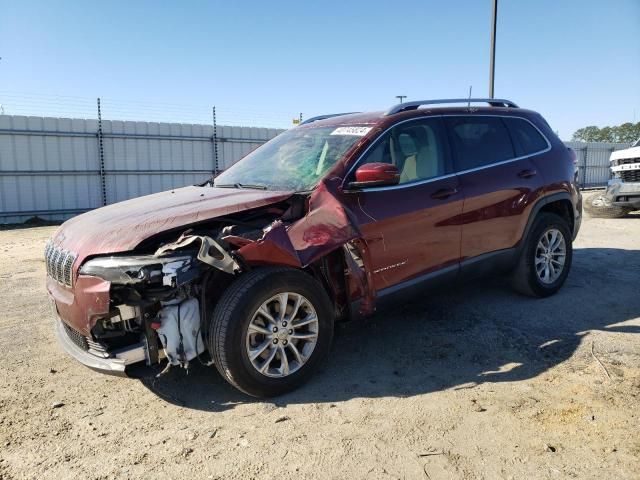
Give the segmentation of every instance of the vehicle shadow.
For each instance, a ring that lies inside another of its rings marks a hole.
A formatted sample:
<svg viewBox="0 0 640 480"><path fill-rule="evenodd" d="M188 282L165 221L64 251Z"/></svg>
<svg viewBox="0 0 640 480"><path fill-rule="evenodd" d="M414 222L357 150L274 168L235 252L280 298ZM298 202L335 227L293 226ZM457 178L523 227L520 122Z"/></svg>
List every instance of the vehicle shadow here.
<svg viewBox="0 0 640 480"><path fill-rule="evenodd" d="M532 299L513 293L506 278L495 278L445 291L378 314L368 320L338 327L330 358L308 383L296 391L269 401L280 406L321 402L338 402L354 398L406 397L447 389L467 388L487 382L511 382L532 378L568 359L591 331L609 331L639 334L640 325L617 325L640 316L640 299L635 290L640 278L640 251L605 248L575 249L572 271L563 289L552 298ZM189 408L215 412L230 409L239 404L265 401L246 396L227 384L213 367L204 367L196 364L187 375L180 368L174 368L163 378L145 377L143 383L165 401Z"/></svg>

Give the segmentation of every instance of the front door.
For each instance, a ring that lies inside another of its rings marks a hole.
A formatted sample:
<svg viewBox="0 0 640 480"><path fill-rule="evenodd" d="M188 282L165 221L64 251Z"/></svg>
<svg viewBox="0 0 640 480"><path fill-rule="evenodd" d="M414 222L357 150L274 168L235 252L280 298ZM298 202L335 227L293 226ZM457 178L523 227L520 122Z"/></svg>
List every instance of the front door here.
<svg viewBox="0 0 640 480"><path fill-rule="evenodd" d="M439 118L422 118L402 122L386 132L368 149L352 171L364 163L381 162L395 164L401 175L399 185L369 188L346 194L346 201L356 216L361 230L370 250L375 289L379 291L439 270L457 271L460 255L460 243L461 229L458 218L462 212L463 198L458 179L453 173L444 126Z"/></svg>

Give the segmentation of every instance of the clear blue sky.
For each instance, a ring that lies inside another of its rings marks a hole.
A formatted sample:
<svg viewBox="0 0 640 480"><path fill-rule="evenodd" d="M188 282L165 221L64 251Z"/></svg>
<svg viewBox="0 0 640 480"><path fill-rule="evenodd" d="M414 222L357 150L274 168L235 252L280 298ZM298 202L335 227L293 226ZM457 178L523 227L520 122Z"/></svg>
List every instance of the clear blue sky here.
<svg viewBox="0 0 640 480"><path fill-rule="evenodd" d="M251 120L287 124L298 111L307 117L328 112L382 109L394 103L394 95L403 94L412 99L466 96L470 84L476 97L487 95L491 0L303 1L108 1L59 1L0 0L0 100L7 113L46 114L57 107L62 114L89 111L96 96L114 100L110 116L172 114L180 121L197 110L205 122L209 105L218 105L223 121ZM541 112L565 140L578 128L590 124L605 126L640 119L640 0L500 0L497 41L496 95ZM79 97L72 100L52 95Z"/></svg>

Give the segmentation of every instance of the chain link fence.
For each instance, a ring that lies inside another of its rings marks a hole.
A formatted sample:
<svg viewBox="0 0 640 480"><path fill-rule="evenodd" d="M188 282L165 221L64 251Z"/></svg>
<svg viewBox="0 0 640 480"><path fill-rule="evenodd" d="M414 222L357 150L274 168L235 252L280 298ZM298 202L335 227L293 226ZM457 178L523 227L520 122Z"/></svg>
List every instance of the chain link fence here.
<svg viewBox="0 0 640 480"><path fill-rule="evenodd" d="M265 112L239 106L212 102L195 105L186 103L150 102L116 99L100 96L101 116L103 120L139 121L150 122L210 125L213 123L213 106L215 105L217 121L219 125L236 125L248 127L261 127L282 129L292 127L292 119L298 119L301 114L296 112L270 110ZM97 98L13 92L0 91L0 115L29 116L64 118L98 119Z"/></svg>

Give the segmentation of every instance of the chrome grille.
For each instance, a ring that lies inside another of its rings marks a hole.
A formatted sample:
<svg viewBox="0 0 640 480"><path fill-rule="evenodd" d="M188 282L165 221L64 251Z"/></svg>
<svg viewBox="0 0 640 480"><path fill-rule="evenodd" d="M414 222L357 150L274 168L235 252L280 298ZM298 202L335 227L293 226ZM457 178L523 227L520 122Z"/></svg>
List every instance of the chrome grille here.
<svg viewBox="0 0 640 480"><path fill-rule="evenodd" d="M72 286L73 274L72 267L78 255L56 246L50 241L46 245L44 253L47 274L59 283L68 286Z"/></svg>

